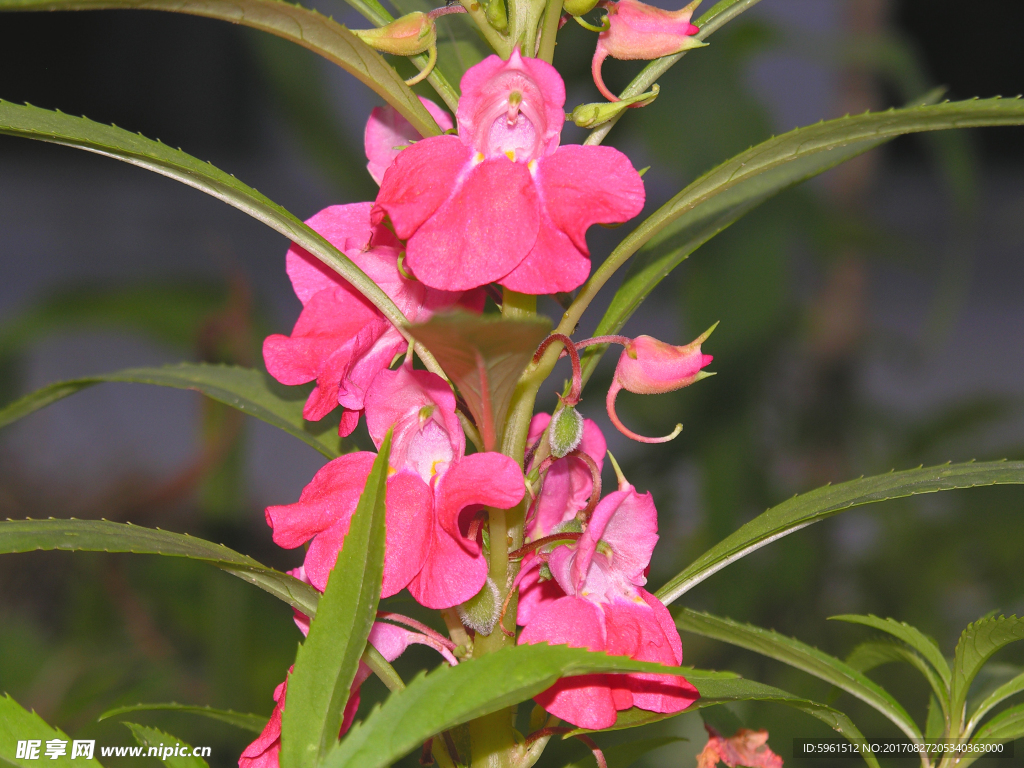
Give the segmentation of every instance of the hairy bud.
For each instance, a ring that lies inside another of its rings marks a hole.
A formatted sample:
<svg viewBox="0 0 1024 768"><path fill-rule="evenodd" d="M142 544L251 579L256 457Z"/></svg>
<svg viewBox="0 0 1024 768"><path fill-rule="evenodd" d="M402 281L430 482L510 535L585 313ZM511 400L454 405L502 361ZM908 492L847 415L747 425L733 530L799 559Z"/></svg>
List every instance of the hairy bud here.
<svg viewBox="0 0 1024 768"><path fill-rule="evenodd" d="M548 432L548 437L551 455L557 458L563 458L578 447L583 437L583 418L573 406L565 406L554 414Z"/></svg>
<svg viewBox="0 0 1024 768"><path fill-rule="evenodd" d="M473 630L478 634L486 636L492 633L498 620L501 608L500 594L494 581L488 576L486 583L479 593L464 603L457 606L458 615L465 626Z"/></svg>

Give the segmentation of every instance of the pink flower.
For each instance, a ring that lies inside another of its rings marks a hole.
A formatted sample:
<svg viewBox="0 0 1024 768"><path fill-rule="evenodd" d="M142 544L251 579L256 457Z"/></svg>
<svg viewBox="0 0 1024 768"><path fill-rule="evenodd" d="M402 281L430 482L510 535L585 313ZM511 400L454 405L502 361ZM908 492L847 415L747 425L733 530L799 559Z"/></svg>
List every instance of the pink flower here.
<svg viewBox="0 0 1024 768"><path fill-rule="evenodd" d="M405 145L409 145L423 138L409 122L391 106L374 108L367 123L364 135L364 146L366 155L369 161L367 167L371 177L380 185L385 172ZM444 132L453 129L453 123L450 115L431 100L420 97L422 103Z"/></svg>
<svg viewBox="0 0 1024 768"><path fill-rule="evenodd" d="M612 102L619 100L604 84L601 74L601 69L604 59L609 56L622 60L649 60L677 53L704 44L693 38L700 30L690 22L696 2L690 4L678 11L671 12L633 0L604 0L601 4L607 11L608 28L599 35L597 47L592 62L592 72L595 83L603 95Z"/></svg>
<svg viewBox="0 0 1024 768"><path fill-rule="evenodd" d="M244 750L238 762L239 768L279 768L281 724L288 684L287 679L276 687L273 696L276 705L268 722L261 734ZM430 636L388 623L380 621L374 623L369 636L369 641L390 663L402 654L408 646L415 643L424 644L438 649L438 642ZM360 685L371 675L371 670L364 663L360 662L344 712L339 737L349 730L357 712L360 701ZM446 647L442 652L451 665L458 664L455 658ZM308 633L308 617L304 626L299 623L304 635Z"/></svg>
<svg viewBox="0 0 1024 768"><path fill-rule="evenodd" d="M303 309L290 337L278 334L267 337L262 348L269 374L285 385L299 385L316 379L317 384L304 406L303 417L312 421L320 420L340 404L344 409L339 429L341 436L349 435L357 424L367 388L376 375L390 365L395 356L407 350L407 341L395 327L350 284L303 249L293 244L286 257L286 269ZM433 290L402 276L397 266L400 244L388 229L370 225L370 202L328 207L306 222L357 264L390 296L410 322L422 321L438 310L462 301L480 311L484 297L478 293L469 296Z"/></svg>
<svg viewBox="0 0 1024 768"><path fill-rule="evenodd" d="M526 616L516 617L525 626L517 642L561 644L675 666L682 662L681 640L666 608L642 587L646 582L645 574L657 538L657 514L650 494L639 495L631 485L625 484L619 490L605 497L599 504L577 543L557 546L546 558L556 589L538 576L530 581L541 584ZM682 676L646 674L592 675L564 678L534 699L549 712L581 728L600 729L614 725L617 711L636 707L650 711L666 713L682 711L700 696Z"/></svg>
<svg viewBox="0 0 1024 768"><path fill-rule="evenodd" d="M641 436L626 428L618 418L615 408L615 401L620 390L641 394L660 394L680 389L712 374L705 373L701 370L712 362L713 356L701 353L701 345L714 330L714 326L693 342L684 346L673 346L648 336L640 336L626 342L616 368L612 385L608 391L606 403L609 416L614 425L624 434L632 439L647 443L659 443L671 440L681 431L682 426L678 425L673 433L664 437L654 438Z"/></svg>
<svg viewBox="0 0 1024 768"><path fill-rule="evenodd" d="M625 156L613 148L597 146L558 146L564 118L565 87L555 68L539 59L521 57L517 48L507 62L493 55L466 71L461 83L462 95L457 115L460 135L427 138L402 151L385 174L373 213L375 223L389 217L397 235L407 242L406 266L426 285L443 290L464 290L497 281L512 290L533 294L574 290L588 277L590 266L585 232L593 223L621 223L640 213L645 200L642 181Z"/></svg>
<svg viewBox="0 0 1024 768"><path fill-rule="evenodd" d="M740 729L731 737L725 738L705 723L710 738L701 753L697 755L697 768L715 768L722 761L730 768L741 766L748 768L783 768L783 759L772 751L767 744L769 733L765 730L755 731L747 729Z"/></svg>
<svg viewBox="0 0 1024 768"><path fill-rule="evenodd" d="M415 599L429 608L448 608L471 598L483 587L487 576L487 563L476 538L467 535L474 514L484 505L508 509L521 501L524 490L522 472L511 458L493 452L463 456L465 439L455 415L455 399L447 385L434 374L405 367L382 371L372 383L366 402L368 429L378 446L388 426L395 425L386 500L386 544L382 596L387 597L407 587ZM311 541L304 561L305 572L314 586L322 591L341 548L374 458L374 453L363 452L344 455L322 467L294 504L268 507L266 514L276 544L291 549Z"/></svg>

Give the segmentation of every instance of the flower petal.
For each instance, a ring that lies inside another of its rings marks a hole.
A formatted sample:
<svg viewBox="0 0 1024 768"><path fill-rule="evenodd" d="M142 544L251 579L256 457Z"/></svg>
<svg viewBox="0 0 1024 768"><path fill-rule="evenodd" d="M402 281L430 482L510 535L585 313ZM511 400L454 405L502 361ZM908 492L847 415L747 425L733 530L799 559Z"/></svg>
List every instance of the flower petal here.
<svg viewBox="0 0 1024 768"><path fill-rule="evenodd" d="M414 472L402 471L392 476L387 482L386 499L386 533L384 575L381 597L390 597L405 588L421 569L426 559L430 542L430 531L433 520L433 497L428 486Z"/></svg>
<svg viewBox="0 0 1024 768"><path fill-rule="evenodd" d="M428 286L446 290L461 290L473 288L492 282L507 274L523 260L536 241L539 223L538 200L534 182L525 165L500 157L481 162L470 170L458 188L410 238L407 245L407 265L416 277Z"/></svg>
<svg viewBox="0 0 1024 768"><path fill-rule="evenodd" d="M575 246L566 234L556 227L547 215L542 212L536 239L532 248L523 260L508 274L498 281L505 287L518 292L537 295L572 291L583 283L589 275L591 266L590 258Z"/></svg>
<svg viewBox="0 0 1024 768"><path fill-rule="evenodd" d="M435 494L435 507L438 523L451 537L475 548L476 544L465 539L459 528L460 513L469 506L479 505L508 509L520 502L525 494L523 475L517 463L509 457L493 452L472 454L452 465L437 483Z"/></svg>
<svg viewBox="0 0 1024 768"><path fill-rule="evenodd" d="M379 223L385 214L389 217L399 238L406 240L450 197L458 177L469 163L472 153L456 136L445 135L425 139L402 151L385 173L371 216L374 223Z"/></svg>
<svg viewBox="0 0 1024 768"><path fill-rule="evenodd" d="M622 223L638 215L644 206L645 194L642 180L625 155L612 147L569 145L560 147L551 155L539 160L536 175L544 206L555 227L565 233L582 254L589 254L585 236L586 230L595 223Z"/></svg>
<svg viewBox="0 0 1024 768"><path fill-rule="evenodd" d="M364 146L368 162L367 168L371 176L380 185L386 170L402 150L397 148L423 138L421 134L391 106L375 107L371 112L364 134ZM420 100L444 132L454 127L450 114L432 101L421 96Z"/></svg>
<svg viewBox="0 0 1024 768"><path fill-rule="evenodd" d="M434 526L431 532L429 551L421 569L408 585L409 591L417 602L429 608L440 609L452 607L466 601L479 592L486 582L488 565L476 541L469 547L463 537L454 538L441 528Z"/></svg>

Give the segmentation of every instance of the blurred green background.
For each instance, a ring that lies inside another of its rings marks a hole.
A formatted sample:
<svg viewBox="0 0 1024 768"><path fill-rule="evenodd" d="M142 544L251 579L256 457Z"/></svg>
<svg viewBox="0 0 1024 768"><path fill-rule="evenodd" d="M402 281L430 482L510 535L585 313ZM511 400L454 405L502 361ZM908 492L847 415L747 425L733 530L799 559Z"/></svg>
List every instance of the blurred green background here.
<svg viewBox="0 0 1024 768"><path fill-rule="evenodd" d="M854 477L939 462L1024 457L1024 260L1024 131L1002 129L904 138L773 200L704 246L668 278L624 330L684 344L716 320L723 322L707 345L717 377L658 398L622 395L620 414L637 431L660 435L682 420L683 436L667 446L639 447L605 430L632 483L656 494L662 535L649 580L656 587L746 520L795 493ZM215 201L109 160L3 137L0 148L0 403L54 380L124 367L190 359L259 365L262 337L289 330L300 309L283 274L284 239ZM235 174L303 218L330 204L373 198L360 138L373 95L303 50L253 32L202 19L133 12L1 16L0 97L112 122L181 148ZM630 113L608 138L647 172L648 213L703 171L777 132L824 118L901 104L941 83L951 98L1018 94L1024 87L1019 47L1024 5L994 0L963 3L904 0L766 0L671 70L654 105ZM267 714L300 639L287 607L246 584L202 565L143 556L35 553L0 557L0 688L69 733L107 745L132 744L127 728L95 717L117 704L175 701ZM103 384L0 431L0 517L105 517L212 538L278 568L295 567L302 556L273 546L262 507L292 501L323 461L312 449L188 393ZM951 653L963 625L990 611L1024 613L1024 490L1012 486L925 496L846 513L765 548L713 577L683 598L686 605L773 628L843 657L868 631L825 620L838 613L872 613L914 623ZM825 685L759 656L684 635L684 663L729 670L823 701L832 695ZM213 749L212 766L231 766L253 735L184 714L141 714L133 718ZM770 729L772 747L789 761L793 737L829 736L822 723L776 706L752 705L733 710L749 726ZM588 74L594 35L569 24L561 35L555 61L567 79L568 108L597 98ZM691 739L644 758L650 766L689 765L703 743L700 719L690 714L658 726ZM911 672L890 665L873 672L922 721L927 689ZM462 17L442 19L443 66L469 65L477 48ZM834 701L872 738L897 735L890 724L845 694ZM586 393L580 410L607 427L602 401L613 361L607 359ZM542 765L560 766L587 753L579 744L553 745ZM640 64L608 62L604 74L611 89L624 87ZM625 231L594 229L590 239L598 261ZM998 673L1024 665L1024 647L997 655ZM437 660L413 650L397 664L403 675ZM362 25L344 6L325 1L315 5L353 26ZM384 691L372 680L364 688L363 712ZM416 608L399 595L389 607L411 613ZM584 133L570 126L562 140L578 142Z"/></svg>

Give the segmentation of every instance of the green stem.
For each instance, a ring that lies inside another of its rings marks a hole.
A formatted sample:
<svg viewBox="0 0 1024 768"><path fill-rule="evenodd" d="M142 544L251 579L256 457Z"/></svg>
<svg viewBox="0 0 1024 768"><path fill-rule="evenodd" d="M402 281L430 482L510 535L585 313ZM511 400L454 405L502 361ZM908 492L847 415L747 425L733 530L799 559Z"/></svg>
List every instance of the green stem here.
<svg viewBox="0 0 1024 768"><path fill-rule="evenodd" d="M546 8L541 30L540 45L537 57L549 63L552 63L555 50L559 21L562 13L562 0L549 0Z"/></svg>
<svg viewBox="0 0 1024 768"><path fill-rule="evenodd" d="M361 659L381 680L389 690L393 692L401 690L405 688L404 682L388 661L371 645L368 644Z"/></svg>

